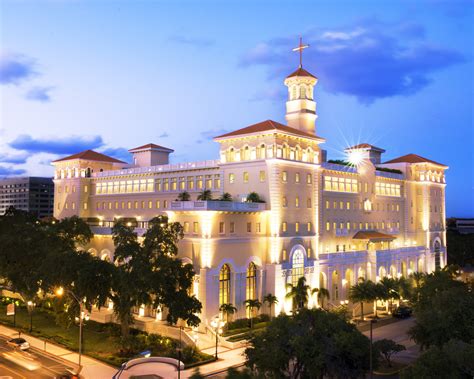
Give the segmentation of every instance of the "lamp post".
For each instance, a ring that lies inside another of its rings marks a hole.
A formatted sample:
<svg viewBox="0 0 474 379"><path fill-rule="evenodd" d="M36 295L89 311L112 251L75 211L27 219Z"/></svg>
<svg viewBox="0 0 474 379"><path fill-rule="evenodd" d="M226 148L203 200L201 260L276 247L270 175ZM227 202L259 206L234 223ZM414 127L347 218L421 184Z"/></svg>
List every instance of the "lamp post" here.
<svg viewBox="0 0 474 379"><path fill-rule="evenodd" d="M371 319L370 322L370 351L369 355L370 353L369 359L370 357L370 365L369 363L370 369L369 367L370 373L370 379L374 378L373 377L373 358L372 354L373 346L372 348L373 334L373 324L377 322L377 320L373 319Z"/></svg>
<svg viewBox="0 0 474 379"><path fill-rule="evenodd" d="M79 353L78 362L79 366L81 366L82 344L82 337L83 321L84 319L88 320L89 318L88 316L84 314L83 307L83 303L72 291L68 290L66 290L77 303L78 303L79 307L79 340ZM61 287L56 290L56 295L61 296L64 294L64 289Z"/></svg>
<svg viewBox="0 0 474 379"><path fill-rule="evenodd" d="M216 339L215 352L215 358L217 361L218 357L218 335L223 333L222 332L223 330L222 329L225 324L225 321L221 320L219 316L215 316L213 320L211 322L211 326L214 328L215 332Z"/></svg>
<svg viewBox="0 0 474 379"><path fill-rule="evenodd" d="M180 379L180 372L181 360L182 342L182 332L183 328L181 325L179 328L179 340L178 357L178 379Z"/></svg>

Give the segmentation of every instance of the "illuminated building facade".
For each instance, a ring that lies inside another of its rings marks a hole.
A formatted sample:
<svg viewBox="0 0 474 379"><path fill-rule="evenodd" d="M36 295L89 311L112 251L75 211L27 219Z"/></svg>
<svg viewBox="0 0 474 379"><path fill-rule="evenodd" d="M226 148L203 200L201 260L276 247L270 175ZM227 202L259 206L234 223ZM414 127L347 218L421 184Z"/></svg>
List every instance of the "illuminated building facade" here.
<svg viewBox="0 0 474 379"><path fill-rule="evenodd" d="M168 158L174 150L151 144L132 149L132 165L93 151L87 151L55 161L55 218L77 215L89 221L95 234L88 250L104 259L112 259L114 250L110 228L117 219L126 219L141 235L151 218L164 213L184 226L185 238L180 242L179 255L185 263L192 263L197 274L193 291L203 304L202 318L207 321L217 314L220 305L230 303L239 308L236 317L245 317L246 310L243 304L246 299L261 299L269 292L279 299L272 312L291 312L291 303L285 297L287 283L295 283L303 275L312 288L328 288L331 302L337 304L347 298L349 288L361 277L376 281L385 276L398 277L417 271L431 271L446 264L445 212L445 166L414 154L410 154L382 163L384 150L368 144L353 145L346 150L351 164L326 161L324 152L319 146L326 141L316 135L316 104L312 94L318 79L301 67L283 81L288 88L288 100L286 104L286 125L268 120L216 137L215 141L220 144L220 155L217 160L170 164ZM209 190L215 200L228 192L233 201L198 201L197 196L204 190ZM165 311L142 309L136 311L141 315L160 318ZM246 202L247 195L255 191L264 202ZM178 195L186 191L191 195L191 201L177 201ZM316 298L310 298L310 305L316 305Z"/></svg>

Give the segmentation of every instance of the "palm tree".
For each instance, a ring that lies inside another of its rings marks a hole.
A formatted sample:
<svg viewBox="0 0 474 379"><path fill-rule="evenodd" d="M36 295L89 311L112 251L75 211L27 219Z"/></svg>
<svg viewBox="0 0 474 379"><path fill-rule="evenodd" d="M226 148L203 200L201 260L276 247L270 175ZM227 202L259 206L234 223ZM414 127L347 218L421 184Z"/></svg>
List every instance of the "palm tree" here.
<svg viewBox="0 0 474 379"><path fill-rule="evenodd" d="M362 322L364 314L363 307L364 302L369 302L374 300L375 296L375 291L374 287L375 285L372 281L361 278L358 283L350 287L349 294L349 299L353 302L360 302L361 308L361 312L360 316Z"/></svg>
<svg viewBox="0 0 474 379"><path fill-rule="evenodd" d="M219 307L219 311L223 313L226 317L226 321L230 321L228 320L232 317L228 317L231 316L237 311L237 308L230 303L225 303L227 304L223 304Z"/></svg>
<svg viewBox="0 0 474 379"><path fill-rule="evenodd" d="M212 200L212 194L211 190L204 190L198 195L197 200L200 201L208 201Z"/></svg>
<svg viewBox="0 0 474 379"><path fill-rule="evenodd" d="M395 280L396 285L398 288L398 292L400 295L400 297L402 297L406 299L410 299L412 297L413 293L412 283L406 278L405 277L401 277L396 279Z"/></svg>
<svg viewBox="0 0 474 379"><path fill-rule="evenodd" d="M224 193L223 193L219 199L219 201L232 201L232 195L230 193L226 192Z"/></svg>
<svg viewBox="0 0 474 379"><path fill-rule="evenodd" d="M417 302L419 299L419 291L421 286L425 280L426 278L426 274L422 272L414 272L408 276L412 279L415 289L414 287L413 301L416 297Z"/></svg>
<svg viewBox="0 0 474 379"><path fill-rule="evenodd" d="M186 191L185 191L178 194L177 199L179 201L189 201L191 197L189 193Z"/></svg>
<svg viewBox="0 0 474 379"><path fill-rule="evenodd" d="M324 299L330 299L330 293L326 288L322 287L320 288L314 288L311 292L311 294L317 293L317 300L321 307L322 308L324 309Z"/></svg>
<svg viewBox="0 0 474 379"><path fill-rule="evenodd" d="M293 299L293 309L300 310L304 308L308 301L308 295L310 290L310 286L305 284L307 279L303 276L299 278L296 286L290 283L286 285L288 291L285 297Z"/></svg>
<svg viewBox="0 0 474 379"><path fill-rule="evenodd" d="M382 289L381 294L385 297L384 300L388 300L389 302L389 309L391 312L393 298L394 299L398 299L400 298L399 289L396 280L392 278L387 277L383 277L380 281L379 283Z"/></svg>
<svg viewBox="0 0 474 379"><path fill-rule="evenodd" d="M262 303L257 299L248 299L244 301L244 304L249 311L250 315L250 328L253 329L253 312L255 308L258 311L261 307Z"/></svg>
<svg viewBox="0 0 474 379"><path fill-rule="evenodd" d="M272 310L272 306L278 303L278 298L274 295L270 293L269 293L263 297L263 303L267 304L269 308L269 312L271 317Z"/></svg>

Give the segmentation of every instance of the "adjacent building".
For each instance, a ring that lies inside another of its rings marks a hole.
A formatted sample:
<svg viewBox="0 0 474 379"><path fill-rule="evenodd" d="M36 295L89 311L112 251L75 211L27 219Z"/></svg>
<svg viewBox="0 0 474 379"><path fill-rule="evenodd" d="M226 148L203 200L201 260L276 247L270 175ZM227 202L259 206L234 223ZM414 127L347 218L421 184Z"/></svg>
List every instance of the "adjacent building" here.
<svg viewBox="0 0 474 379"><path fill-rule="evenodd" d="M184 262L192 264L197 272L193 291L202 303L203 325L219 312L219 306L230 302L238 308L237 317L245 317L246 310L243 304L246 299L261 299L270 292L278 297L273 313L291 312L291 302L285 298L287 283L295 284L303 275L312 288L328 288L331 302L336 305L348 298L348 289L361 277L377 281L386 276L395 277L406 276L415 271L431 271L446 264L445 209L445 165L412 153L389 161L383 161L384 149L368 144L361 144L345 149L350 163L326 161L321 146L326 140L316 134L316 106L313 91L318 79L301 66L283 81L288 88L286 107L286 125L269 119L214 138L220 146L220 155L214 160L169 164L169 156L174 150L151 143L130 150L132 165L90 150L55 161L55 196L54 215L58 218L77 215L89 221L95 236L88 249L103 259L113 259L114 250L110 227L119 219L125 219L141 235L152 217L163 214L183 225L185 236L179 246L179 255ZM198 201L197 196L204 190L210 190L215 200L227 192L233 201ZM136 309L141 316L161 318L166 310ZM246 202L247 196L255 191L264 202ZM184 190L191 195L191 201L176 201ZM310 305L315 305L317 299L311 298Z"/></svg>
<svg viewBox="0 0 474 379"><path fill-rule="evenodd" d="M4 214L8 208L12 206L16 208L30 212L40 218L53 216L54 198L54 184L52 178L40 177L14 177L12 178L4 178L0 179L0 215Z"/></svg>

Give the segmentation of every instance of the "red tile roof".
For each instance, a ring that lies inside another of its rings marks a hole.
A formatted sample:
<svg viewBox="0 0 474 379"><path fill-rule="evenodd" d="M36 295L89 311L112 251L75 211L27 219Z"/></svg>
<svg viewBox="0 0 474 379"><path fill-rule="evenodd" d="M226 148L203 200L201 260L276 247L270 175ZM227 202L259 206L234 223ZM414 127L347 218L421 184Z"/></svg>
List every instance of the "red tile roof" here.
<svg viewBox="0 0 474 379"><path fill-rule="evenodd" d="M385 152L385 150L383 149L367 143L361 143L347 148L344 150L361 149L370 149L377 150L381 152Z"/></svg>
<svg viewBox="0 0 474 379"><path fill-rule="evenodd" d="M138 147L128 150L130 152L147 149L159 149L166 150L171 152L175 151L174 150L158 145L151 143Z"/></svg>
<svg viewBox="0 0 474 379"><path fill-rule="evenodd" d="M114 158L92 150L85 150L85 151L75 154L53 161L53 162L57 162L78 159L89 160L96 161L104 162L119 163L123 163L123 164L127 163Z"/></svg>
<svg viewBox="0 0 474 379"><path fill-rule="evenodd" d="M408 154L383 163L429 163L434 164L440 166L447 167L449 167L445 165L431 160L420 156L415 154Z"/></svg>
<svg viewBox="0 0 474 379"><path fill-rule="evenodd" d="M388 234L382 233L375 231L358 231L353 237L353 239L380 241L385 240L394 240L396 237L393 236Z"/></svg>
<svg viewBox="0 0 474 379"><path fill-rule="evenodd" d="M289 75L288 74L287 78L294 77L311 77L317 79L317 77L313 75L301 67Z"/></svg>
<svg viewBox="0 0 474 379"><path fill-rule="evenodd" d="M323 139L313 134L305 132L299 130L277 122L272 120L268 120L255 124L215 137L215 139L225 138L243 135L248 134L258 133L262 133L268 131L279 131L285 133L293 134L299 136L307 138L323 140Z"/></svg>

